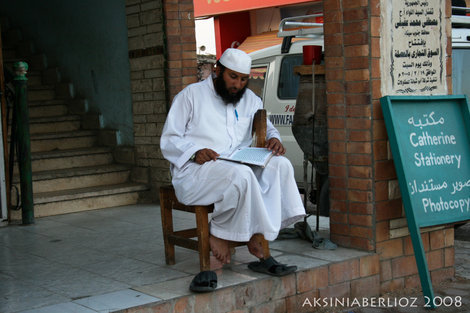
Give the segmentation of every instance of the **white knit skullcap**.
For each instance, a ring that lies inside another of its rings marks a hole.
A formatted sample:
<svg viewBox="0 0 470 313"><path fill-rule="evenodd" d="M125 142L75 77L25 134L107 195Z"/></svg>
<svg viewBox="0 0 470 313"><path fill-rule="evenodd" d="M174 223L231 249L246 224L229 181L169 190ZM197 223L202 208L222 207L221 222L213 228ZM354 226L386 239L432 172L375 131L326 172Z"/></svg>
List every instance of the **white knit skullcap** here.
<svg viewBox="0 0 470 313"><path fill-rule="evenodd" d="M222 55L219 60L222 65L234 71L244 74L250 74L251 64L251 58L248 54L241 50L232 48L228 48Z"/></svg>

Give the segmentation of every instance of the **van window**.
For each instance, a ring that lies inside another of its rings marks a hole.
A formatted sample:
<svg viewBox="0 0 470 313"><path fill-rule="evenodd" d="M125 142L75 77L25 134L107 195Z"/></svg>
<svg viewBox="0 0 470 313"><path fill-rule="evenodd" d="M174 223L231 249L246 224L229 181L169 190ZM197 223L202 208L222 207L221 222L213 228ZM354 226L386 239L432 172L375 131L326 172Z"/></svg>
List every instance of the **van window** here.
<svg viewBox="0 0 470 313"><path fill-rule="evenodd" d="M296 55L287 55L283 57L281 64L279 81L278 90L278 97L281 99L296 99L298 91L299 81L299 76L294 74L293 68L296 66L301 65L303 61L301 53Z"/></svg>
<svg viewBox="0 0 470 313"><path fill-rule="evenodd" d="M265 79L267 71L267 66L258 66L260 67L255 67L251 68L250 72L249 83L249 89L250 89L257 95L261 98L263 98L263 93L264 89Z"/></svg>

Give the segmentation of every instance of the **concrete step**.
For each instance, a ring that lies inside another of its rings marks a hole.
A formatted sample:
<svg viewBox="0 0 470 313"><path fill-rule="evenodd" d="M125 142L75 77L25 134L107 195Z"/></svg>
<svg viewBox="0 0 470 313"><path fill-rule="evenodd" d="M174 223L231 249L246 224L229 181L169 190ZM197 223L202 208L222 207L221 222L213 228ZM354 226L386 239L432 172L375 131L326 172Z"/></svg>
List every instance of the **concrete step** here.
<svg viewBox="0 0 470 313"><path fill-rule="evenodd" d="M42 76L37 74L33 75L32 75L28 73L27 76L28 81L27 82L28 90L30 90L30 89L38 86L42 86L43 84L42 80Z"/></svg>
<svg viewBox="0 0 470 313"><path fill-rule="evenodd" d="M148 187L144 184L128 183L121 184L93 187L74 190L65 190L53 192L34 193L34 209L36 217L48 216L75 212L127 205L136 204L139 199L139 194L148 191ZM15 211L17 215L19 213L19 219L21 219L21 212ZM18 219L17 216L12 217Z"/></svg>
<svg viewBox="0 0 470 313"><path fill-rule="evenodd" d="M54 99L50 100L34 100L28 101L28 105L30 108L35 106L39 106L58 105L67 105L68 103L68 101L63 99Z"/></svg>
<svg viewBox="0 0 470 313"><path fill-rule="evenodd" d="M81 128L91 130L95 129L96 130L104 128L104 122L103 117L101 114L93 112L89 112L84 114L83 113L83 118Z"/></svg>
<svg viewBox="0 0 470 313"><path fill-rule="evenodd" d="M43 80L45 84L53 84L60 83L62 78L61 75L61 74L58 68L54 67L55 68L49 68L44 70L42 74Z"/></svg>
<svg viewBox="0 0 470 313"><path fill-rule="evenodd" d="M30 118L30 134L53 133L58 133L75 131L80 129L81 117L77 115L63 115L61 116L39 117L34 118Z"/></svg>
<svg viewBox="0 0 470 313"><path fill-rule="evenodd" d="M61 82L56 84L55 85L55 92L57 99L73 99L75 96L75 91L73 83Z"/></svg>
<svg viewBox="0 0 470 313"><path fill-rule="evenodd" d="M53 90L55 89L55 85L53 84L46 84L40 83L42 84L38 85L31 86L28 84L28 92L34 91L45 90ZM29 77L33 76L34 77L39 76L40 78L41 74L38 72L33 72L34 74L29 73L27 74L28 78L28 82L29 84Z"/></svg>
<svg viewBox="0 0 470 313"><path fill-rule="evenodd" d="M20 42L16 45L16 49L17 55L25 58L29 59L30 56L35 55L37 54L35 45L34 44L32 41L25 40Z"/></svg>
<svg viewBox="0 0 470 313"><path fill-rule="evenodd" d="M117 146L121 144L121 138L120 133L118 130L112 129L101 129L99 132L99 141L102 145L111 146Z"/></svg>
<svg viewBox="0 0 470 313"><path fill-rule="evenodd" d="M93 147L93 148L62 150L56 150L52 151L32 153L31 158L32 169L33 173L44 171L64 169L79 167L83 167L105 165L110 165L113 161L112 149L108 147Z"/></svg>
<svg viewBox="0 0 470 313"><path fill-rule="evenodd" d="M76 115L79 115L86 110L88 110L88 105L86 100L82 99L72 99L68 100L64 99L51 99L53 100L48 100L28 101L28 104L30 112L30 117L42 117L64 115L68 113ZM33 114L38 114L33 116L32 110L37 110L39 111ZM71 111L72 108L75 111Z"/></svg>
<svg viewBox="0 0 470 313"><path fill-rule="evenodd" d="M49 88L45 89L28 89L27 96L28 102L39 101L44 101L55 100L56 96L55 90L52 88Z"/></svg>
<svg viewBox="0 0 470 313"><path fill-rule="evenodd" d="M61 102L57 104L29 105L29 115L31 119L40 117L44 117L61 116L66 115L68 112L68 108L65 102L61 101Z"/></svg>
<svg viewBox="0 0 470 313"><path fill-rule="evenodd" d="M38 85L29 85L29 78L30 76L35 77L40 77L40 75L29 75L28 73L28 93L33 92L37 92L46 90L50 91L51 90L55 90L55 85L53 84L44 84L42 83ZM32 101L34 101L33 99Z"/></svg>
<svg viewBox="0 0 470 313"><path fill-rule="evenodd" d="M39 54L35 54L28 57L28 62L31 70L37 71L41 71L44 70L48 68L48 62L47 57L45 54L41 53Z"/></svg>
<svg viewBox="0 0 470 313"><path fill-rule="evenodd" d="M89 104L87 99L83 99L78 98L74 99L66 100L67 102L68 109L70 114L77 114L82 115L88 112L89 110Z"/></svg>
<svg viewBox="0 0 470 313"><path fill-rule="evenodd" d="M128 181L130 176L130 167L125 165L115 164L108 165L73 168L35 172L34 171L32 176L33 182L33 190L34 194L39 193L60 191L62 190L79 189L98 186L122 184ZM19 189L19 176L14 176L13 182Z"/></svg>
<svg viewBox="0 0 470 313"><path fill-rule="evenodd" d="M73 131L75 132L51 133L39 134L35 134L31 135L31 152L39 152L57 150L63 150L83 148L89 148L97 145L98 141L97 131Z"/></svg>

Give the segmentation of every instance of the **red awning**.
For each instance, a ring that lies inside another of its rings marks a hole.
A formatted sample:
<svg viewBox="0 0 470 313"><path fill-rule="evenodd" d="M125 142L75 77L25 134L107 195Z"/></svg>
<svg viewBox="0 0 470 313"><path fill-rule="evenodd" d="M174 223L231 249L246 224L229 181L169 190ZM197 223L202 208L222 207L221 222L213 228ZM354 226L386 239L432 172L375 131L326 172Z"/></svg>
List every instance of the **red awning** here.
<svg viewBox="0 0 470 313"><path fill-rule="evenodd" d="M283 38L277 37L277 30L272 32L268 32L257 35L247 37L240 46L236 47L241 50L247 53L249 53L269 47L277 45L282 44ZM301 40L302 39L293 38L292 42L293 41Z"/></svg>

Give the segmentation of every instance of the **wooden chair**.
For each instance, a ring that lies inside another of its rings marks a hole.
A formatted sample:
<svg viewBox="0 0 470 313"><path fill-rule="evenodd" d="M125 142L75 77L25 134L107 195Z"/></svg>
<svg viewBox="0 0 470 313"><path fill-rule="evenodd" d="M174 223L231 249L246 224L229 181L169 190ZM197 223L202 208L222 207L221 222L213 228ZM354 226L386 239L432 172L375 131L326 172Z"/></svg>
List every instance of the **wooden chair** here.
<svg viewBox="0 0 470 313"><path fill-rule="evenodd" d="M205 206L197 205L188 206L180 203L176 197L173 186L169 185L160 187L160 200L162 224L166 264L171 265L175 264L175 245L194 250L199 252L200 266L200 271L210 270L209 223L208 214L213 212L214 205ZM258 111L255 115L253 123L253 130L256 147L264 147L266 142L266 111L263 109ZM196 218L196 228L185 229L174 232L173 221L173 210L177 210L194 213ZM264 258L270 257L269 244L261 234L258 238L263 248Z"/></svg>

